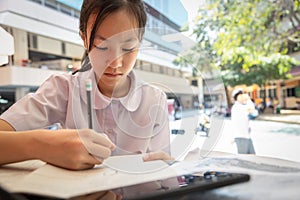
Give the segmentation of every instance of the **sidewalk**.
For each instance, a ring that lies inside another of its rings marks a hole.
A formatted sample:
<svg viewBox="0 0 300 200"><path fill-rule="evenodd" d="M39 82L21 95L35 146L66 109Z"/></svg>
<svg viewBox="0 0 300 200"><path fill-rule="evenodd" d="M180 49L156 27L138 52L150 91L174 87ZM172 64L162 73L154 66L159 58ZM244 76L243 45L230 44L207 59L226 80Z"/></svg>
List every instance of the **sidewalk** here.
<svg viewBox="0 0 300 200"><path fill-rule="evenodd" d="M300 126L300 110L281 110L281 113L279 114L266 113L260 114L256 120L270 121L286 123L295 124L299 124ZM181 113L183 118L188 117L197 116L195 115L199 115L202 113L198 110L185 110Z"/></svg>
<svg viewBox="0 0 300 200"><path fill-rule="evenodd" d="M300 110L282 110L280 114L260 114L257 120L262 120L269 121L280 122L284 123L299 124L300 126Z"/></svg>

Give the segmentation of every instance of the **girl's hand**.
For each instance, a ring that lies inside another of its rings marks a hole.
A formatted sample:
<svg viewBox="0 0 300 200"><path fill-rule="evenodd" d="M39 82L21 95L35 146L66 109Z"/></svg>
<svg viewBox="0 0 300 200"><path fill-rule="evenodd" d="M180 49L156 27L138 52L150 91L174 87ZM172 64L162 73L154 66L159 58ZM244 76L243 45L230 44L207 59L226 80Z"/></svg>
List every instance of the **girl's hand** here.
<svg viewBox="0 0 300 200"><path fill-rule="evenodd" d="M32 153L36 155L37 158L51 164L61 167L74 170L78 170L91 168L97 164L101 164L103 160L111 155L111 151L116 147L109 139L105 134L101 134L89 129L74 130L70 129L63 129L54 131L36 134L35 141L33 144Z"/></svg>
<svg viewBox="0 0 300 200"><path fill-rule="evenodd" d="M155 151L157 152L153 152L147 153L147 154L143 156L143 161L147 161L160 160L165 160L167 161L174 160L173 156L172 158L168 153L161 151Z"/></svg>

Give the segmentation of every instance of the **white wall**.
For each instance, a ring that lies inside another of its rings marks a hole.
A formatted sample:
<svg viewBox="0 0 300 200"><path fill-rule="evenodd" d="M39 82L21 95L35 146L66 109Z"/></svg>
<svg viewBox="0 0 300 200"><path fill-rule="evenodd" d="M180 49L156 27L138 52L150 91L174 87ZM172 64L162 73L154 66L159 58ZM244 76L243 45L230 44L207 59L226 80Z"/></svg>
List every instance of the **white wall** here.
<svg viewBox="0 0 300 200"><path fill-rule="evenodd" d="M47 53L58 55L61 55L62 53L62 45L61 41L56 40L40 36L38 36L38 51L42 52Z"/></svg>
<svg viewBox="0 0 300 200"><path fill-rule="evenodd" d="M29 56L28 53L28 47L27 32L22 30L16 29L14 27L13 31L14 43L15 47L14 58L14 64L17 65L21 66L22 60L23 59L27 60Z"/></svg>

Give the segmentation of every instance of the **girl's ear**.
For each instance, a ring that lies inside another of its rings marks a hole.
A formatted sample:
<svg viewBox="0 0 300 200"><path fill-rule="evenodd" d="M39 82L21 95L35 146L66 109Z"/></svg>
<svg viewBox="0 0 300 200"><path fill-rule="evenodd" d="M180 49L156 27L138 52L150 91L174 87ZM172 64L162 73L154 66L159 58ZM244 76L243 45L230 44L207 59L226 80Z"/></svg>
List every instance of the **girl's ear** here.
<svg viewBox="0 0 300 200"><path fill-rule="evenodd" d="M83 42L84 47L87 51L87 40L85 36L82 32L81 30L80 32L80 36Z"/></svg>

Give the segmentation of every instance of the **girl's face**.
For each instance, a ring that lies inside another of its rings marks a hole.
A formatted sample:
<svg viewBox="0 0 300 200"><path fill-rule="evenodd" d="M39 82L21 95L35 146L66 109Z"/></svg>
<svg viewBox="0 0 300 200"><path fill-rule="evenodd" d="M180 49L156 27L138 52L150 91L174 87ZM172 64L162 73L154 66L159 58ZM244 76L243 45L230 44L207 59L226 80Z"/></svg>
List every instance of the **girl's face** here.
<svg viewBox="0 0 300 200"><path fill-rule="evenodd" d="M238 101L243 104L247 104L247 102L249 99L249 95L247 93L243 93L243 94L238 95L237 100Z"/></svg>
<svg viewBox="0 0 300 200"><path fill-rule="evenodd" d="M89 53L89 57L93 68L96 74L98 81L98 86L100 90L113 90L116 85L121 86L126 83L126 76L132 69L136 60L140 43L138 36L138 32L137 25L132 18L126 11L118 11L107 16L98 27L95 33L95 38ZM87 40L84 39L84 43L86 48L90 41L90 35L97 16L96 14L92 14L88 20L87 33Z"/></svg>

